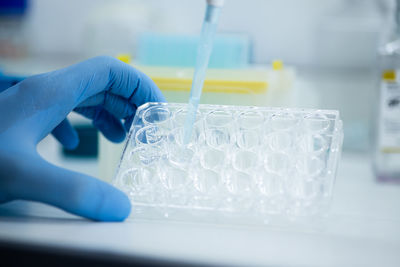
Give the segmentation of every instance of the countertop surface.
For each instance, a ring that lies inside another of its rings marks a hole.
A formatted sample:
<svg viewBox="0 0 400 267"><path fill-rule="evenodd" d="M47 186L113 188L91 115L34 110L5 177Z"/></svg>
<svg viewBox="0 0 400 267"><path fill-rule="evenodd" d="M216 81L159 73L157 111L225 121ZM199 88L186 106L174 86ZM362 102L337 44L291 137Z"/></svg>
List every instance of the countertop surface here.
<svg viewBox="0 0 400 267"><path fill-rule="evenodd" d="M369 160L366 155L345 153L342 157L336 181L333 201L329 218L321 228L316 229L273 227L265 226L257 227L233 225L222 225L146 220L139 220L131 217L122 223L102 223L89 221L66 213L55 208L40 204L18 201L0 206L0 241L21 242L32 245L44 245L61 248L70 248L86 251L106 252L123 256L137 256L204 264L260 266L400 266L400 186L396 184L384 184L376 182L371 171ZM92 160L66 160L61 155L52 157L53 163L95 175L97 162ZM39 149L44 157L57 153L53 138L42 143Z"/></svg>

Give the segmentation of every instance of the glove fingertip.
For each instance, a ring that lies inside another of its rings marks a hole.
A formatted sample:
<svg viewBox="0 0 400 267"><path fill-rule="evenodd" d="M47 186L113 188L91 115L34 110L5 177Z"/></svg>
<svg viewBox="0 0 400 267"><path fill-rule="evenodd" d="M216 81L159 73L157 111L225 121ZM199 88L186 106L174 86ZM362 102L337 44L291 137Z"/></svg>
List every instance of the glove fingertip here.
<svg viewBox="0 0 400 267"><path fill-rule="evenodd" d="M124 126L126 132L129 132L133 121L134 119L134 115L131 116L125 119Z"/></svg>
<svg viewBox="0 0 400 267"><path fill-rule="evenodd" d="M145 102L167 102L164 96L161 91L152 79L148 76L144 74L144 76L143 80L145 80L149 87L147 90L147 92L143 92L144 95L149 94L144 98Z"/></svg>
<svg viewBox="0 0 400 267"><path fill-rule="evenodd" d="M96 181L95 182L97 186L92 188L94 190L92 194L86 195L86 199L83 203L86 208L84 209L85 213L83 215L88 218L99 221L119 222L125 220L129 216L131 209L131 204L129 199L123 192L112 186L107 183Z"/></svg>
<svg viewBox="0 0 400 267"><path fill-rule="evenodd" d="M68 119L64 119L52 132L53 135L63 146L65 148L68 150L72 150L76 148L79 144L80 140L79 139L78 133L76 131L69 122Z"/></svg>
<svg viewBox="0 0 400 267"><path fill-rule="evenodd" d="M114 143L120 143L125 140L126 134L124 131L125 130L111 131L105 130L99 127L99 129L102 133L107 139Z"/></svg>
<svg viewBox="0 0 400 267"><path fill-rule="evenodd" d="M111 221L120 222L125 220L129 215L131 211L131 204L129 199L125 194L118 190L117 191L119 192L112 195L109 197L109 201L106 201L102 214L99 214L99 220L102 221Z"/></svg>
<svg viewBox="0 0 400 267"><path fill-rule="evenodd" d="M68 142L64 143L64 147L68 150L73 150L77 148L80 142L79 136L78 136L77 132L74 132L74 137L68 140Z"/></svg>

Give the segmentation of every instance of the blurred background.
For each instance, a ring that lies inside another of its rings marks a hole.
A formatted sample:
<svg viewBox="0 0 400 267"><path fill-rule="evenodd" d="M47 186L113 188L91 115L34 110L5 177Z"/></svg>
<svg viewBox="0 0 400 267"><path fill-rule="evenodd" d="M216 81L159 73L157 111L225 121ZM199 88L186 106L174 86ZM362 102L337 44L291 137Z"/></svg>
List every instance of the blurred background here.
<svg viewBox="0 0 400 267"><path fill-rule="evenodd" d="M246 76L247 82L264 81L269 85L264 103L253 103L250 98L241 104L239 100L232 100L231 104L291 106L310 108L339 109L344 122L344 149L348 151L367 152L370 148L370 137L375 101L377 92L376 57L380 38L388 28L389 19L393 12L394 0L246 0L227 0L221 15L216 43L210 65L214 70L213 75L228 80L234 76L239 77ZM140 66L153 78L171 78L179 87L180 81L175 80L181 73L176 68L184 70L193 66L197 36L200 31L206 5L204 0L149 0L145 1L127 0L65 0L0 0L0 70L4 76L17 78L62 67L98 55L122 56L123 60ZM184 101L185 97L170 95L166 92L168 101ZM205 102L220 103L217 97L205 96ZM278 77L274 70L281 70Z"/></svg>
<svg viewBox="0 0 400 267"><path fill-rule="evenodd" d="M205 0L150 0L146 1L128 0L109 1L105 0L72 0L68 1L56 0L1 0L1 57L42 56L62 56L82 58L99 54L113 54L127 52L135 54L140 33L148 31L175 34L198 34L200 30L205 8ZM390 0L327 0L322 2L317 0L249 0L245 2L238 0L228 0L224 8L219 25L219 33L239 33L248 36L252 43L251 63L268 63L273 59L284 58L288 63L303 67L321 67L370 68L373 63L378 35L383 30L382 23L389 16Z"/></svg>

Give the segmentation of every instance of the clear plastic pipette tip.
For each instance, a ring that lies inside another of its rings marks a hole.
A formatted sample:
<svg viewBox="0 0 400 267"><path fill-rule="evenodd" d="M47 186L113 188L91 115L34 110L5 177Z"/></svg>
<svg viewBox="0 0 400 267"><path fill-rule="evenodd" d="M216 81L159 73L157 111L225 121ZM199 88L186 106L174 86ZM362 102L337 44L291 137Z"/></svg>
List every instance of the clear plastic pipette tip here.
<svg viewBox="0 0 400 267"><path fill-rule="evenodd" d="M221 7L211 6L213 5L207 5L206 15L203 23L199 46L197 53L196 64L191 90L190 97L188 105L188 110L187 115L184 126L184 143L185 145L189 143L192 135L194 124L196 119L196 115L201 95L205 77L206 71L211 53L213 41L215 33L217 26L219 15Z"/></svg>

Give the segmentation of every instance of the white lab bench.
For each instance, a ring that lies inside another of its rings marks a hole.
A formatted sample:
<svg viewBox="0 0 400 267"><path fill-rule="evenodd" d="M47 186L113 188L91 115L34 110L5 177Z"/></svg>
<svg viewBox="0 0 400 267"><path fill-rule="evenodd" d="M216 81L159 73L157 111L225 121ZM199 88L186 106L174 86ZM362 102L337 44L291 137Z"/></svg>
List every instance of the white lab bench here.
<svg viewBox="0 0 400 267"><path fill-rule="evenodd" d="M45 205L23 202L15 202L0 206L0 241L20 242L31 245L44 245L66 249L77 249L84 252L99 252L125 256L139 256L204 264L215 264L249 266L400 266L400 185L377 183L373 177L368 158L365 154L355 154L343 153L336 181L334 198L329 219L323 227L317 230L310 230L290 228L235 226L188 223L129 219L122 223L103 223L86 220ZM47 138L40 146L41 154L56 164L95 175L97 171L97 162L93 160L66 160L61 157L52 138Z"/></svg>

